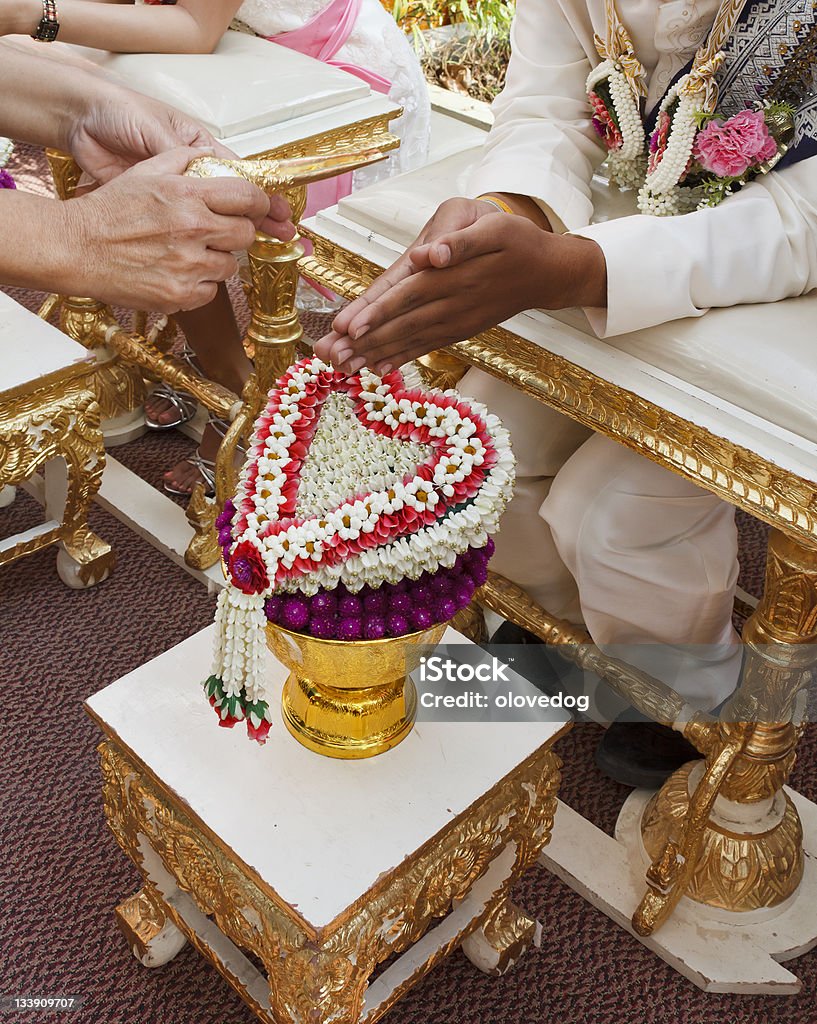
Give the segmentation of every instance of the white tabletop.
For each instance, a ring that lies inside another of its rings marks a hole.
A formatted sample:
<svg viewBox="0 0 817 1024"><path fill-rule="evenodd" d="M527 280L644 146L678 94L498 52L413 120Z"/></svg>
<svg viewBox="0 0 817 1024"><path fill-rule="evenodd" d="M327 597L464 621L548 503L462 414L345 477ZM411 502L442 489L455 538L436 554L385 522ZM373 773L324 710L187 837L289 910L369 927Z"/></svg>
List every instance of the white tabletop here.
<svg viewBox="0 0 817 1024"><path fill-rule="evenodd" d="M201 121L217 137L223 139L344 105L370 96L371 88L360 79L346 72L264 39L228 30L212 54L118 54L81 47L69 47L77 56L91 60L113 73L132 89L166 102Z"/></svg>
<svg viewBox="0 0 817 1024"><path fill-rule="evenodd" d="M381 875L392 870L445 827L564 727L564 721L497 723L419 723L406 740L388 752L367 760L338 761L309 751L289 735L280 717L280 693L286 674L282 666L268 655L275 721L265 747L250 741L242 724L231 730L220 728L200 686L211 670L212 626L95 694L87 703L94 715L245 864L315 929L324 927L372 887ZM468 642L450 629L443 642ZM258 777L257 792L251 793L248 782Z"/></svg>
<svg viewBox="0 0 817 1024"><path fill-rule="evenodd" d="M5 294L0 291L0 393L34 382L43 377L73 366L78 363L92 361L93 357L85 347L74 341Z"/></svg>

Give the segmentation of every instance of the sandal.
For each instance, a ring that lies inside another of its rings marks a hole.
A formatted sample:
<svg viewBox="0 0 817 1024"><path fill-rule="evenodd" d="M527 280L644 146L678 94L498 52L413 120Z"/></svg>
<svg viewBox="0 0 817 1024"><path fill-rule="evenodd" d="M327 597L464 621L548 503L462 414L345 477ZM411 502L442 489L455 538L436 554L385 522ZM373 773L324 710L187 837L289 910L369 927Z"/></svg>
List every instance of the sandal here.
<svg viewBox="0 0 817 1024"><path fill-rule="evenodd" d="M177 418L169 422L156 422L145 415L145 425L148 429L156 431L163 431L177 428L192 420L198 410L198 402L192 394L183 390L177 390L166 383L162 382L153 389L148 397L161 399L167 401L176 412Z"/></svg>
<svg viewBox="0 0 817 1024"><path fill-rule="evenodd" d="M215 460L205 459L198 450L183 460L195 468L199 473L204 484L206 498L215 498ZM174 487L166 480L162 486L167 493L175 496L190 497L192 491L184 490Z"/></svg>
<svg viewBox="0 0 817 1024"><path fill-rule="evenodd" d="M205 496L209 498L215 497L215 460L206 459L198 450L182 461L189 463L198 471L205 486ZM230 426L229 422L211 413L208 417L208 423L223 440ZM173 487L166 480L163 485L165 491L172 495L186 497L193 492ZM239 443L236 447L236 453L242 455L246 453L246 447Z"/></svg>
<svg viewBox="0 0 817 1024"><path fill-rule="evenodd" d="M198 409L198 401L190 392L180 389L176 389L164 382L160 382L150 393L149 397L154 397L167 401L176 412L177 418L167 423L159 423L145 416L145 424L148 429L156 431L163 431L178 428L193 419ZM194 352L185 341L178 357L186 363L192 372L202 377L201 368L198 363Z"/></svg>

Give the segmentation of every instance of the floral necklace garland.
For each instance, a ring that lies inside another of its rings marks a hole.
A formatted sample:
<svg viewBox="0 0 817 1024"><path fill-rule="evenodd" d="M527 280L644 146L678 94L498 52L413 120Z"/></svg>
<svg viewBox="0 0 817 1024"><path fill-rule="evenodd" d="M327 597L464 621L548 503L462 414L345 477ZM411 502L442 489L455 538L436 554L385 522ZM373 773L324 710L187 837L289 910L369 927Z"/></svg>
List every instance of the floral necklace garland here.
<svg viewBox="0 0 817 1024"><path fill-rule="evenodd" d="M696 53L691 70L673 85L660 104L655 127L647 140L642 113L642 100L647 94L645 69L637 58L630 36L618 16L615 0L606 0L607 40L594 39L602 61L587 78L587 92L593 111L593 126L607 147L610 182L621 187L639 188L638 206L642 213L659 216L675 215L715 205L760 173L769 171L786 152L794 111L788 104L759 104L724 121L717 116L718 90L715 76L725 57L722 50L748 0L723 0L706 44Z"/></svg>
<svg viewBox="0 0 817 1024"><path fill-rule="evenodd" d="M380 377L365 369L350 378L313 356L293 365L276 384L256 425L235 497L217 521L229 583L218 598L212 675L204 683L205 693L225 726L246 720L250 737L264 742L272 717L260 668L269 601L286 594L315 595L319 590L370 591L454 566L458 556L487 548L513 490L515 464L507 433L498 418L478 403L466 401L457 392L407 387L399 370ZM354 418L355 430L340 429L340 416Z"/></svg>
<svg viewBox="0 0 817 1024"><path fill-rule="evenodd" d="M9 172L4 169L12 154L13 150L13 142L9 139L0 137L0 189L15 189L16 185L13 178Z"/></svg>

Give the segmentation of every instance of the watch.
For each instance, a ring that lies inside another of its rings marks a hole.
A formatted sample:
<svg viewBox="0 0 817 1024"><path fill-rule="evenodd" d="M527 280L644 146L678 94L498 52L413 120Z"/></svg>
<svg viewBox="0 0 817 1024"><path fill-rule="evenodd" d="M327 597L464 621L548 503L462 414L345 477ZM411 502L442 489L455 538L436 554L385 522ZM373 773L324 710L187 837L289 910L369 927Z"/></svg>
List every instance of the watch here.
<svg viewBox="0 0 817 1024"><path fill-rule="evenodd" d="M48 42L52 42L56 40L60 26L58 18L57 5L56 0L42 0L43 8L43 15L37 27L36 31L32 34L32 38L39 41Z"/></svg>

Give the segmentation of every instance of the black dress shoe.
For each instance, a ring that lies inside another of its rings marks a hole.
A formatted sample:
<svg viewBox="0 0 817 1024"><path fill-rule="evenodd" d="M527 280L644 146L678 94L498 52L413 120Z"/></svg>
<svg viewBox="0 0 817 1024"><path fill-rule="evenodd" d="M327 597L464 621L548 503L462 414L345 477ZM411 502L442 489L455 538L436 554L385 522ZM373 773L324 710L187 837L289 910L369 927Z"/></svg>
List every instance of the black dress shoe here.
<svg viewBox="0 0 817 1024"><path fill-rule="evenodd" d="M489 641L489 645L512 645L518 648L513 654L513 660L508 663L516 672L543 692L552 695L562 690L560 678L553 665L551 655L547 647L538 637L521 627L506 621L498 628Z"/></svg>
<svg viewBox="0 0 817 1024"><path fill-rule="evenodd" d="M506 621L497 630L490 639L489 644L513 645L517 648L513 653L513 661L509 663L513 670L526 679L542 692L551 696L562 694L578 695L583 693L585 682L583 672L560 655L558 650L546 644L535 635L521 627ZM575 708L568 708L574 719L578 721L589 721L585 714Z"/></svg>
<svg viewBox="0 0 817 1024"><path fill-rule="evenodd" d="M635 720L634 711L630 709L617 718L606 731L596 750L595 759L598 766L609 777L624 785L636 788L658 789L676 770L688 762L702 757L698 750L679 733L672 729L640 716Z"/></svg>

